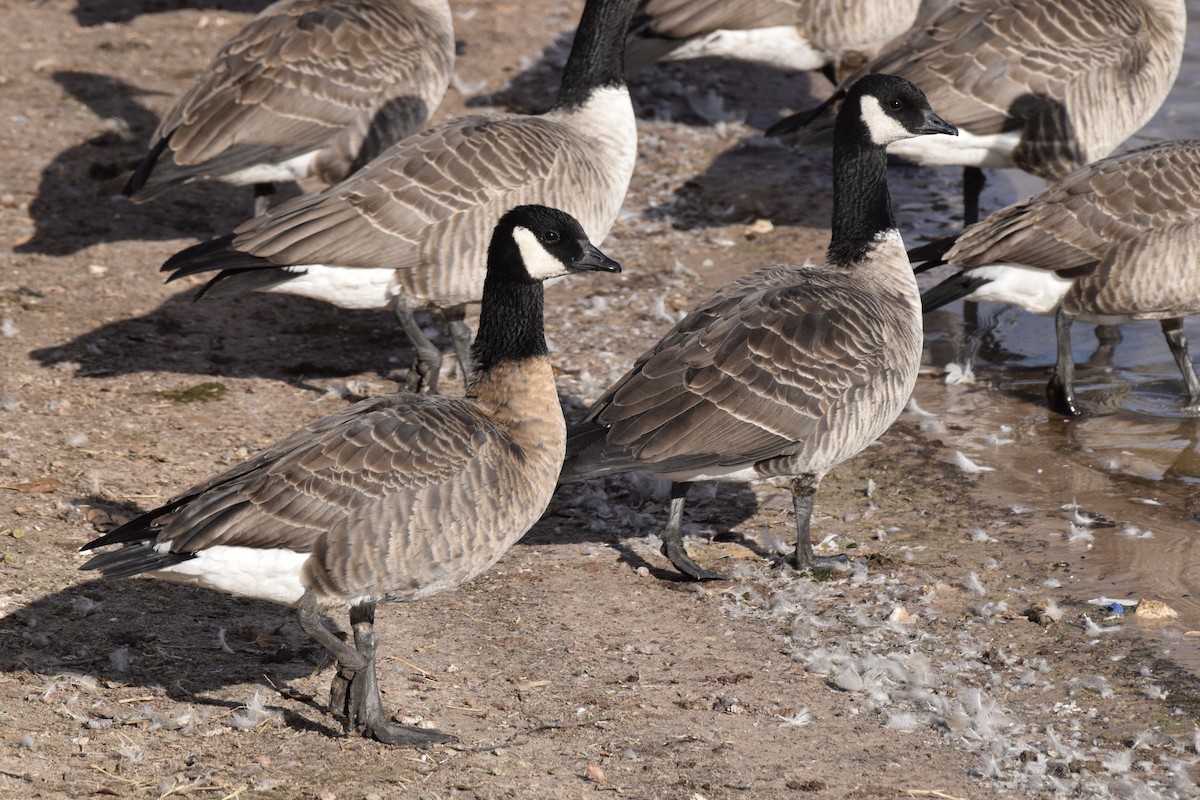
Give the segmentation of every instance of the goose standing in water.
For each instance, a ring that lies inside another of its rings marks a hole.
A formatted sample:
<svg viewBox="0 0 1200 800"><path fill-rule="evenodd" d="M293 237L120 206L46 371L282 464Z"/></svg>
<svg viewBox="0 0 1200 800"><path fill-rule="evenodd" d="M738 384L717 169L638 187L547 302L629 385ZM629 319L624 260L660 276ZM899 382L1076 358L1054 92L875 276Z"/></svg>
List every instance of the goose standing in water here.
<svg viewBox="0 0 1200 800"><path fill-rule="evenodd" d="M896 143L889 152L924 166L964 166L965 223L978 222L984 168L1016 167L1047 180L1059 178L1109 154L1150 119L1164 101L1180 69L1186 30L1185 0L955 0L922 17L911 32L843 81L840 90L816 111L787 117L767 131L804 151L828 143L833 111L847 88L863 73L884 72L904 77L923 88L934 107L961 129L957 140L939 137Z"/></svg>
<svg viewBox="0 0 1200 800"><path fill-rule="evenodd" d="M1183 376L1191 410L1200 412L1200 384L1183 335L1183 317L1200 314L1200 273L1196 261L1200 246L1200 140L1182 140L1163 143L1099 161L1053 184L1035 196L1001 210L959 233L911 250L910 256L920 272L949 262L962 269L922 294L926 313L959 298L1016 304L1034 313L1056 315L1057 362L1046 392L1051 409L1074 417L1083 411L1074 394L1070 329L1075 318L1106 326L1139 319L1158 319L1169 347Z"/></svg>
<svg viewBox="0 0 1200 800"><path fill-rule="evenodd" d="M694 563L683 548L681 528L683 505L689 483L698 480L752 481L790 476L797 531L796 568L844 565L849 559L813 556L809 530L814 496L825 473L875 440L898 416L915 386L922 345L920 301L916 281L894 220L886 177L886 146L911 137L956 131L933 112L920 88L894 76L868 75L851 87L838 114L834 145L832 238L824 265L768 266L726 285L696 307L593 404L581 422L570 429L562 483L643 469L673 480L670 520L663 534L665 555L682 571L698 580L724 577Z"/></svg>
<svg viewBox="0 0 1200 800"><path fill-rule="evenodd" d="M453 738L435 731L389 723L376 682L373 619L378 600L416 600L459 585L492 566L541 516L552 495L564 454L565 427L543 336L543 280L584 270L620 271L620 266L593 247L577 221L558 210L526 205L507 213L496 228L489 251L479 330L471 351L476 365L466 398L398 394L365 400L308 425L249 460L84 546L85 552L116 543L125 547L95 555L81 567L100 570L108 578L142 573L297 607L302 628L338 660L329 703L331 713L344 715L346 727L387 743L421 746ZM348 608L355 645L342 642L323 625L320 614Z"/></svg>
<svg viewBox="0 0 1200 800"><path fill-rule="evenodd" d="M134 168L122 191L137 202L150 200L181 184L203 179L255 187L255 214L263 213L275 182L294 181L314 174L328 185L342 180L395 142L421 130L443 98L453 70L455 44L448 0L281 0L269 6L226 43L192 87L166 112L153 136L149 151Z"/></svg>
<svg viewBox="0 0 1200 800"><path fill-rule="evenodd" d="M401 141L347 180L328 189L291 200L238 227L232 235L191 247L168 260L163 268L173 279L220 269L204 290L210 294L234 294L256 289L305 296L356 309L392 308L418 353L417 386L435 392L441 361L440 350L423 335L413 309L432 306L445 311L460 359L464 361L470 331L462 321L466 304L478 302L483 288L486 248L491 225L507 207L541 201L578 217L592 241L601 242L616 219L631 180L637 145L637 129L622 66L623 41L636 0L587 0L554 107L543 115L492 114L463 117Z"/></svg>

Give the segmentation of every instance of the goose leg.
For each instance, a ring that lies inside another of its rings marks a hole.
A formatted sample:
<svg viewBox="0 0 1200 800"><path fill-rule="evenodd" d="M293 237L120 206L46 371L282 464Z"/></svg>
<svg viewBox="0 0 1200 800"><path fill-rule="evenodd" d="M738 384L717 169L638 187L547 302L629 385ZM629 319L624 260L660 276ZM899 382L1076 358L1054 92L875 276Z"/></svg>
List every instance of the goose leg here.
<svg viewBox="0 0 1200 800"><path fill-rule="evenodd" d="M329 710L331 714L347 716L346 700L348 689L357 673L366 665L358 650L344 642L331 633L323 624L318 613L302 606L298 613L301 628L315 641L327 650L335 658L336 668L330 691Z"/></svg>
<svg viewBox="0 0 1200 800"><path fill-rule="evenodd" d="M980 201L982 190L986 183L986 176L981 168L968 166L963 169L964 225L970 225L979 221Z"/></svg>
<svg viewBox="0 0 1200 800"><path fill-rule="evenodd" d="M460 306L446 313L448 327L463 379L465 383L469 381L472 359L471 353L472 335L471 328L464 322L465 309Z"/></svg>
<svg viewBox="0 0 1200 800"><path fill-rule="evenodd" d="M434 730L399 725L389 722L380 696L375 667L376 637L373 630L374 604L364 604L351 609L350 615L355 642L354 647L342 641L325 628L318 613L302 606L298 614L301 627L310 637L333 655L337 663L337 670L331 685L329 710L331 714L343 716L346 731L356 731L387 744L421 747L456 740L453 736Z"/></svg>
<svg viewBox="0 0 1200 800"><path fill-rule="evenodd" d="M1124 339L1119 326L1111 325L1097 325L1094 332L1099 345L1088 360L1088 365L1098 367L1111 367L1113 362L1113 356L1115 349Z"/></svg>
<svg viewBox="0 0 1200 800"><path fill-rule="evenodd" d="M1162 319L1160 324L1172 354L1179 368L1187 387L1189 398L1188 409L1200 410L1200 379L1197 375L1194 364L1189 355L1188 344L1183 328L1183 320L1179 318Z"/></svg>
<svg viewBox="0 0 1200 800"><path fill-rule="evenodd" d="M964 227L979 222L980 212L980 201L982 190L986 183L986 176L981 168L967 166L963 170ZM980 331L979 307L977 301L965 300L963 304L964 329L967 335L974 336Z"/></svg>
<svg viewBox="0 0 1200 800"><path fill-rule="evenodd" d="M815 495L820 479L810 475L796 478L792 483L793 504L797 530L797 545L794 557L794 565L797 570L820 568L843 570L849 569L851 561L845 553L834 556L815 556L812 545L810 527Z"/></svg>
<svg viewBox="0 0 1200 800"><path fill-rule="evenodd" d="M661 551L680 571L695 580L727 580L728 576L702 567L692 560L684 547L682 533L682 517L686 495L692 484L685 482L673 482L671 488L671 496L670 515L668 524L662 534L663 543Z"/></svg>
<svg viewBox="0 0 1200 800"><path fill-rule="evenodd" d="M274 184L268 182L266 183L256 183L253 185L254 197L254 204L253 208L255 216L259 216L267 212L270 206L270 200L276 191Z"/></svg>
<svg viewBox="0 0 1200 800"><path fill-rule="evenodd" d="M424 392L436 395L442 360L440 351L425 335L417 322L413 311L404 301L403 297L397 297L394 306L394 313L408 339L417 351L417 363L414 367L416 378L415 382L411 373L406 387L408 391Z"/></svg>
<svg viewBox="0 0 1200 800"><path fill-rule="evenodd" d="M383 706L376 673L375 658L377 638L373 630L375 603L365 603L350 608L350 617L356 648L364 663L350 682L346 710L347 729L361 731L363 735L387 744L420 747L455 741L456 737L436 730L400 725L390 722Z"/></svg>
<svg viewBox="0 0 1200 800"><path fill-rule="evenodd" d="M1070 336L1070 330L1074 317L1066 312L1060 304L1056 314L1056 326L1057 356L1055 368L1046 390L1048 403L1052 410L1065 416L1081 416L1083 412L1075 397L1074 390L1074 367Z"/></svg>

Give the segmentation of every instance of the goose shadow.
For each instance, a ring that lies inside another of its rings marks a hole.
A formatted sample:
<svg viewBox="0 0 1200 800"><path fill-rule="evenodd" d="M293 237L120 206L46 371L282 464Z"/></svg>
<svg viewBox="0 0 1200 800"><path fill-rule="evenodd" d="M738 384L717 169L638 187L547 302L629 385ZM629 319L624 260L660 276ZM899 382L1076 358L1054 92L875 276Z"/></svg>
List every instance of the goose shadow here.
<svg viewBox="0 0 1200 800"><path fill-rule="evenodd" d="M705 170L681 183L665 202L650 205L645 212L648 218L668 220L676 230L694 230L730 224L749 224L759 219L770 219L775 225L828 230L832 211L832 168L828 154L799 155L771 138L752 137L740 141L718 155Z"/></svg>
<svg viewBox="0 0 1200 800"><path fill-rule="evenodd" d="M373 372L387 377L393 369L406 368L416 354L386 311L349 311L310 299L281 295L250 294L216 300L194 301L194 292L175 294L148 313L107 323L60 344L31 351L29 357L44 366L74 365L76 377L98 377L160 371L226 377L257 377L299 384L307 377L340 377Z"/></svg>
<svg viewBox="0 0 1200 800"><path fill-rule="evenodd" d="M647 208L648 217L669 219L676 229L703 229L714 225L749 224L758 219L770 219L775 225L829 230L832 213L832 152L828 150L799 154L777 138L750 135L720 153L704 170L680 184L665 202ZM961 179L960 168L926 168L892 157L888 167L888 182L898 226L907 241L915 242L934 238L961 229L961 199L954 188ZM1010 181L996 181L997 189L1010 190Z"/></svg>
<svg viewBox="0 0 1200 800"><path fill-rule="evenodd" d="M691 584L692 580L678 572L664 557L654 556L652 561L644 557L639 541L660 535L667 522L670 501L665 497L665 481L645 473L632 473L560 485L540 522L519 543L535 547L590 543L604 544L618 552L618 559L633 571L645 566L656 579ZM755 516L758 510L757 498L748 484L712 481L700 483L693 487L684 508L683 530L686 535L710 536L713 541L735 543L765 558L770 557L757 541L733 529Z"/></svg>
<svg viewBox="0 0 1200 800"><path fill-rule="evenodd" d="M781 109L801 109L814 107L833 91L832 85L819 73L801 72L733 59L702 57L688 60L656 62L627 78L638 119L684 124L693 127L706 127L728 123L743 123L752 130L764 131L781 118Z"/></svg>
<svg viewBox="0 0 1200 800"><path fill-rule="evenodd" d="M243 683L283 687L292 681L306 678L327 661L323 650L303 633L290 610L274 604L241 598L186 585L151 579L111 580L95 579L43 596L0 617L0 673L31 672L46 678L46 693L77 680L97 679L104 684L134 686L162 692L172 700L232 710L241 704L207 695L226 687ZM282 705L288 726L340 735L324 724L320 702L301 694L292 696L320 713L305 717L291 702Z"/></svg>
<svg viewBox="0 0 1200 800"><path fill-rule="evenodd" d="M742 122L763 131L779 118L781 108L802 108L814 106L833 89L822 76L729 59L699 58L684 61L655 63L626 78L636 116L642 120L680 123L695 127L704 127L725 122ZM515 113L541 114L553 106L576 31L570 30L559 35L526 67L511 78L502 89L469 97L465 104L469 108L499 107Z"/></svg>
<svg viewBox="0 0 1200 800"><path fill-rule="evenodd" d="M43 168L35 195L28 210L35 229L30 239L13 248L17 252L60 256L71 254L98 243L131 240L153 241L190 237L206 239L226 232L252 216L253 199L249 189L212 182L189 184L147 204L135 204L118 194L126 171L145 153L145 146L158 124L158 116L143 105L140 99L155 94L111 76L89 72L59 71L52 77L67 96L83 104L104 124L104 131L59 153ZM283 184L276 203L300 192L297 184Z"/></svg>
<svg viewBox="0 0 1200 800"><path fill-rule="evenodd" d="M89 27L111 23L124 23L146 14L167 13L187 9L224 11L234 13L258 13L269 4L272 0L78 0L72 13L80 26Z"/></svg>

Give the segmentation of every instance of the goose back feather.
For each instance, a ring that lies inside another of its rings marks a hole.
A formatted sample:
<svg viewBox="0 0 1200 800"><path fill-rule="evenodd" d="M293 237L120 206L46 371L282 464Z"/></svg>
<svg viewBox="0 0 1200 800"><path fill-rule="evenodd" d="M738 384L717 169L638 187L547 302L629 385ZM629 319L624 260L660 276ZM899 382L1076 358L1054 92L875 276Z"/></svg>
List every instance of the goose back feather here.
<svg viewBox="0 0 1200 800"><path fill-rule="evenodd" d="M444 0L281 0L268 7L224 45L200 79L166 112L153 137L149 154L137 165L124 190L137 201L150 200L178 184L194 180L218 179L237 184L292 180L314 175L327 183L339 181L396 141L421 129L441 101L453 70L454 44L449 6Z"/></svg>
<svg viewBox="0 0 1200 800"><path fill-rule="evenodd" d="M554 110L543 117L507 115L464 117L407 139L348 180L326 190L293 199L236 228L226 258L249 256L264 267L317 265L369 269L385 263L394 271L386 292L357 306L342 301L342 307L382 308L399 292L412 307L431 305L445 307L478 301L482 291L486 250L479 248L502 205L541 202L565 209L579 220L594 242L606 237L626 192L637 148L632 136L610 144L574 114ZM614 91L604 104L613 110L607 124L623 127L628 96ZM306 295L307 284L298 274L278 291ZM175 269L182 259L168 261L165 269ZM628 127L634 126L630 105Z"/></svg>
<svg viewBox="0 0 1200 800"><path fill-rule="evenodd" d="M928 252L945 251L919 267L923 270L946 262L958 266L965 277L986 279L984 283L968 295L970 299L1015 302L1037 313L1053 313L1061 302L1068 312L1085 320L1117 322L1129 319L1154 319L1200 313L1200 271L1193 267L1196 250L1200 245L1200 140L1177 140L1107 158L1054 183L1032 197L1001 210L932 248L915 248L910 255L914 262L926 260ZM1012 287L1051 279L1059 279L1061 293L1040 304L1019 299ZM958 298L930 288L923 299L927 311Z"/></svg>
<svg viewBox="0 0 1200 800"><path fill-rule="evenodd" d="M916 369L901 369L919 361L921 346L915 301L915 283L896 269L872 270L871 276L835 266L778 266L765 267L722 288L685 317L589 410L572 439L572 452L590 437L605 442L589 454L586 448L571 460L564 475L577 480L644 468L676 480L760 478L808 473L823 474L876 439L900 412L915 383ZM872 252L872 261L898 263L904 260L898 235L881 241Z"/></svg>

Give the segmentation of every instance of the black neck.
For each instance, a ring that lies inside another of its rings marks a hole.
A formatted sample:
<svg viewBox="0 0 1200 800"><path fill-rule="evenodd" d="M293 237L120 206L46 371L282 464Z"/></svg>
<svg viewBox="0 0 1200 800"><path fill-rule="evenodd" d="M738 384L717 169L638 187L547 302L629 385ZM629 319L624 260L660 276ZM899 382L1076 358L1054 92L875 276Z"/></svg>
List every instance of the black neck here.
<svg viewBox="0 0 1200 800"><path fill-rule="evenodd" d="M625 38L636 0L587 0L569 57L563 73L561 84L555 107L562 109L578 108L587 102L594 90L601 87L620 87L625 85L623 59Z"/></svg>
<svg viewBox="0 0 1200 800"><path fill-rule="evenodd" d="M855 115L847 121L840 117L835 132L835 144L833 158L833 213L831 242L827 252L827 262L841 266L850 266L862 260L879 234L896 228L887 182L887 163L886 148L873 143L860 119Z"/></svg>
<svg viewBox="0 0 1200 800"><path fill-rule="evenodd" d="M478 331L472 346L472 357L478 374L482 374L501 361L519 360L548 354L544 334L543 322L544 292L540 282L515 282L510 279L494 278L490 273L485 280Z"/></svg>

